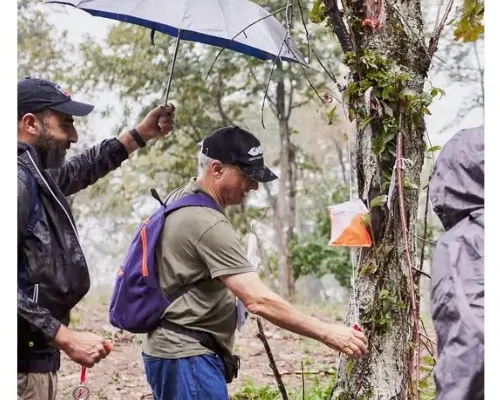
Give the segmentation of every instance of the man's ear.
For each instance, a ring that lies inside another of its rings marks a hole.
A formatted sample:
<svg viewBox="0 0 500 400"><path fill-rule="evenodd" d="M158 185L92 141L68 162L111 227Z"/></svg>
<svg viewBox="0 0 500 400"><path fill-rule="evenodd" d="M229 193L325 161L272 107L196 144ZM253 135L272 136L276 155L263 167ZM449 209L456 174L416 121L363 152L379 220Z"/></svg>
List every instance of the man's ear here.
<svg viewBox="0 0 500 400"><path fill-rule="evenodd" d="M217 178L216 179L220 178L222 174L224 169L224 166L220 161L216 160L212 160L210 164L210 171L213 177Z"/></svg>
<svg viewBox="0 0 500 400"><path fill-rule="evenodd" d="M36 136L40 128L40 122L36 116L32 113L27 113L21 118L20 125L22 129L23 132L32 135Z"/></svg>

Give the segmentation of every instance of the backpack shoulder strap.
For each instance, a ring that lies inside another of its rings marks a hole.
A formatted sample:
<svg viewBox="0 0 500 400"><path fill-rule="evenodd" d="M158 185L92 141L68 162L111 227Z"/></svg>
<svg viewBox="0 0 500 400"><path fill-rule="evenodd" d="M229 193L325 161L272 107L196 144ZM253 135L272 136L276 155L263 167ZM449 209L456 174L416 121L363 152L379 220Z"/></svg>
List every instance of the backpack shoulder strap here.
<svg viewBox="0 0 500 400"><path fill-rule="evenodd" d="M211 208L215 210L220 212L220 208L216 202L209 196L203 193L198 193L194 194L186 195L172 202L172 203L165 207L164 214L165 212L165 217L169 214L179 209L186 207L192 207L194 206ZM184 285L179 288L175 291L167 296L167 297L171 303L186 293L196 286L201 282L206 280L202 280L190 284Z"/></svg>
<svg viewBox="0 0 500 400"><path fill-rule="evenodd" d="M220 212L220 208L218 204L209 196L203 193L197 193L195 194L186 195L174 201L170 204L166 206L164 211L166 215L171 213L181 208L194 206L211 208L215 210Z"/></svg>
<svg viewBox="0 0 500 400"><path fill-rule="evenodd" d="M31 207L28 219L27 233L30 234L32 233L37 222L39 217L39 202L38 189L37 184L35 178L30 170L24 165L18 161L18 166L25 171L26 175L28 179L28 190L30 194L30 201Z"/></svg>

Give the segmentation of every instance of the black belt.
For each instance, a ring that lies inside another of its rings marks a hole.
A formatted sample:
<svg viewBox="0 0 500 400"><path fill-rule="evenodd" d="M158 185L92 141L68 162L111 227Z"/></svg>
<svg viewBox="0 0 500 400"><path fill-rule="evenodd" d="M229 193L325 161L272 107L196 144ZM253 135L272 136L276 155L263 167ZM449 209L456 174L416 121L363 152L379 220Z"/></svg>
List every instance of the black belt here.
<svg viewBox="0 0 500 400"><path fill-rule="evenodd" d="M161 321L161 327L168 330L172 331L176 333L190 337L198 341L202 345L210 350L214 352L223 360L227 358L232 356L229 352L223 349L217 342L212 335L206 332L187 328L163 319Z"/></svg>
<svg viewBox="0 0 500 400"><path fill-rule="evenodd" d="M201 345L214 352L220 357L223 362L225 369L225 378L227 383L231 383L233 379L237 377L240 366L240 359L238 355L233 355L228 351L222 348L217 342L212 335L207 332L199 331L181 326L177 324L162 319L160 325L163 328L174 332L183 335L190 337L198 341Z"/></svg>

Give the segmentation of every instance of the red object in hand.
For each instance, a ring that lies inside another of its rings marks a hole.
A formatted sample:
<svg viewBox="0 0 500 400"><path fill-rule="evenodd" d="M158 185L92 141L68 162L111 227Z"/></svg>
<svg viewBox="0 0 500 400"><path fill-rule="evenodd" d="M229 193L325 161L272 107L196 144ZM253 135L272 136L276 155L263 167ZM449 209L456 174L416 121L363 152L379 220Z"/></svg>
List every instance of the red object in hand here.
<svg viewBox="0 0 500 400"><path fill-rule="evenodd" d="M80 384L82 385L86 383L86 367L84 366L83 365L81 369L81 373Z"/></svg>
<svg viewBox="0 0 500 400"><path fill-rule="evenodd" d="M360 332L362 331L358 324L354 324L353 329L355 329L355 330Z"/></svg>
<svg viewBox="0 0 500 400"><path fill-rule="evenodd" d="M106 351L108 352L108 355L112 350L113 346L111 342L105 342L104 346Z"/></svg>

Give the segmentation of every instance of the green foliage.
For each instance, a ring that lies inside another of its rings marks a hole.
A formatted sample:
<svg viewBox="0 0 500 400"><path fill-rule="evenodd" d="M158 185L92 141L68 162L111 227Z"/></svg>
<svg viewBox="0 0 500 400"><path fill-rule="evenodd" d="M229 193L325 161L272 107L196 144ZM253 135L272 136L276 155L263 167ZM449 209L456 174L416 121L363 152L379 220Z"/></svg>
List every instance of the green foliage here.
<svg viewBox="0 0 500 400"><path fill-rule="evenodd" d="M281 400L281 394L276 386L260 386L246 385L238 390L235 394L231 396L231 400ZM315 379L311 388L310 384L306 384L305 393L305 400L327 400L333 386L325 386L320 384L319 379ZM297 388L291 389L287 387L287 393L290 400L302 400L302 388Z"/></svg>
<svg viewBox="0 0 500 400"><path fill-rule="evenodd" d="M67 71L72 69L74 65L73 58L66 56L74 51L73 46L67 41L67 31L56 31L56 27L48 22L41 0L19 0L17 8L17 46L18 50L17 69L18 79L22 79L28 76L67 82Z"/></svg>
<svg viewBox="0 0 500 400"><path fill-rule="evenodd" d="M346 287L350 286L351 265L350 261L349 250L345 248L329 247L328 244L330 236L331 228L327 207L332 204L344 202L348 197L347 192L347 188L337 183L331 184L328 194L317 207L318 208L314 218L314 233L300 237L295 237L292 246L293 268L293 275L295 280L302 275L313 274L320 277L328 273L334 274L341 284Z"/></svg>
<svg viewBox="0 0 500 400"><path fill-rule="evenodd" d="M364 130L371 124L376 123L378 129L375 130L372 139L372 151L377 157L382 167L382 189L381 196L388 189L391 177L392 167L395 161L396 149L396 138L398 131L397 113L402 105L404 114L413 124L419 125L425 115L430 115L429 107L435 97L442 97L445 93L442 89L432 86L428 92L416 93L412 76L404 66L396 68L392 61L371 50L363 49L360 58L353 52L345 52L344 63L349 67L358 71L362 79L350 83L346 91L346 96L349 102L350 120L356 119L358 123L358 129ZM373 98L370 98L370 105L366 104L366 93L371 90L374 96L377 109L376 116L373 107ZM418 186L406 179L403 183L405 189L418 190Z"/></svg>
<svg viewBox="0 0 500 400"><path fill-rule="evenodd" d="M397 133L397 128L396 121L394 117L388 116L382 119L382 129L380 133L373 141L372 145L372 149L375 155L380 155L385 152L389 145L393 143Z"/></svg>
<svg viewBox="0 0 500 400"><path fill-rule="evenodd" d="M384 205L387 201L387 195L382 195L373 199L370 203L370 208L376 207L380 207Z"/></svg>
<svg viewBox="0 0 500 400"><path fill-rule="evenodd" d="M328 273L334 274L341 284L346 287L350 287L350 272L351 266L348 249L342 248L331 248L327 247L328 239L324 238L318 238L313 236L310 238L295 240L292 245L293 263L293 275L295 280L302 275L313 274L320 277Z"/></svg>
<svg viewBox="0 0 500 400"><path fill-rule="evenodd" d="M326 20L327 16L326 11L323 0L315 0L310 14L310 18L311 22L318 24Z"/></svg>
<svg viewBox="0 0 500 400"><path fill-rule="evenodd" d="M405 309L407 305L397 298L396 291L395 289L382 289L373 303L367 310L363 310L360 320L364 326L370 326L375 325L375 329L380 333L384 333L388 331L392 325L393 321L393 315Z"/></svg>
<svg viewBox="0 0 500 400"><path fill-rule="evenodd" d="M456 23L456 27L454 31L455 40L461 40L464 42L476 42L484 33L484 26L483 22L484 16L484 0L464 0L463 3L462 14Z"/></svg>
<svg viewBox="0 0 500 400"><path fill-rule="evenodd" d="M426 148L426 153L433 153L439 151L441 148L441 146L437 145L433 146L432 146L427 149Z"/></svg>
<svg viewBox="0 0 500 400"><path fill-rule="evenodd" d="M434 378L432 372L435 366L436 362L435 358L429 354L422 356L420 367L420 379L419 386L420 396L421 400L435 400L436 396L435 389L436 391ZM413 385L415 388L416 382Z"/></svg>

